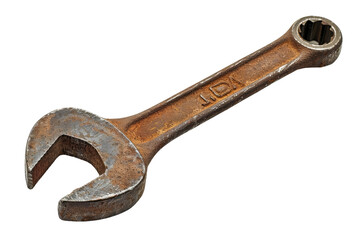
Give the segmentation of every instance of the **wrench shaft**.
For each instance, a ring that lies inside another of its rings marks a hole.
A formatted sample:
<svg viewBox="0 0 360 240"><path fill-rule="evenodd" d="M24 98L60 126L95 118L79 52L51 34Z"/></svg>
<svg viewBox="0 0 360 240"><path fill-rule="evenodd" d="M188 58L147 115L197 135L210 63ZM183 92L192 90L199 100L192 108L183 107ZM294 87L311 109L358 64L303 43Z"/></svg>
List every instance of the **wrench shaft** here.
<svg viewBox="0 0 360 240"><path fill-rule="evenodd" d="M155 154L157 150L178 136L195 127L262 89L280 78L299 68L301 53L299 46L296 42L292 40L289 33L286 34L272 43L223 69L203 80L168 99L143 112L125 119L110 120L124 131L126 136L130 138L133 143L141 149L141 145L152 146L149 148L156 151L150 155Z"/></svg>

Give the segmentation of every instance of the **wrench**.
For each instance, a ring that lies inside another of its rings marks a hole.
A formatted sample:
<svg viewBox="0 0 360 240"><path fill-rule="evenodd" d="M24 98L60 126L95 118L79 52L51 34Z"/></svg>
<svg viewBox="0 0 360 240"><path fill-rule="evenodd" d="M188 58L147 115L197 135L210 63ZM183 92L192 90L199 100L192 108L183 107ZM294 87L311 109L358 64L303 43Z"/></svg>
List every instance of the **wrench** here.
<svg viewBox="0 0 360 240"><path fill-rule="evenodd" d="M64 154L82 159L93 165L99 173L99 177L72 192L60 200L58 207L59 217L64 220L82 221L100 219L116 215L129 209L138 201L144 190L147 168L154 155L166 144L177 137L253 94L286 75L298 69L308 67L320 67L328 65L334 62L340 54L342 39L340 29L331 21L322 17L309 16L297 20L284 35L270 44L151 108L133 116L117 119L105 119L83 110L72 108L65 108L51 112L40 119L31 130L26 146L25 167L26 180L28 188L32 189L58 156Z"/></svg>

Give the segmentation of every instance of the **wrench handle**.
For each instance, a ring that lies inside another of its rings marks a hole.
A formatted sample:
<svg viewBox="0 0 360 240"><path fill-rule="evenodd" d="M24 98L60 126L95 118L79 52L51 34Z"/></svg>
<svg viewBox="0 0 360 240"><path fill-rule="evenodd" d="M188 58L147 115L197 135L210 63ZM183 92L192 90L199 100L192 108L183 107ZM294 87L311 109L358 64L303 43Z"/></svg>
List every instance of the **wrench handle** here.
<svg viewBox="0 0 360 240"><path fill-rule="evenodd" d="M177 137L248 97L286 75L300 68L318 66L322 66L330 64L336 59L340 51L340 47L334 47L330 48L323 45L317 45L301 38L298 32L299 27L301 23L300 19L281 37L272 43L212 75L168 99L143 112L127 118L109 120L123 131L128 138L138 147L146 159L151 159L156 152L163 146ZM337 46L341 46L341 38L340 42Z"/></svg>

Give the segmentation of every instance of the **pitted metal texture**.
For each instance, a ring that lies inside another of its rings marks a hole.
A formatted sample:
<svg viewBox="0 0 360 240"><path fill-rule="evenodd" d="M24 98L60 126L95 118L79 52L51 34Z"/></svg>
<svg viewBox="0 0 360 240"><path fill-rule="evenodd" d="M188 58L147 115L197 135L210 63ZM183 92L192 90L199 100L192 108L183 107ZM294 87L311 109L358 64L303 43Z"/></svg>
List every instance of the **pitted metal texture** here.
<svg viewBox="0 0 360 240"><path fill-rule="evenodd" d="M132 198L122 207L127 208L138 200L142 193L143 187L136 187L142 184L145 176L146 167L141 155L129 139L109 122L102 118L80 109L66 108L49 113L39 120L35 125L29 137L26 149L26 176L28 187L32 188L37 182L56 158L58 156L62 154L73 156L87 161L93 165L101 175L84 186L75 190L60 200L59 207L65 213L73 212L77 209L69 209L72 203L82 204L88 207L107 201L116 201L117 197L126 193ZM102 217L105 215L112 215L115 209L114 205L110 212L102 211ZM83 214L86 212L79 212L77 217L90 218L89 214ZM129 193L134 190L141 191L136 193ZM124 195L121 200L125 203ZM63 208L64 203L68 208Z"/></svg>

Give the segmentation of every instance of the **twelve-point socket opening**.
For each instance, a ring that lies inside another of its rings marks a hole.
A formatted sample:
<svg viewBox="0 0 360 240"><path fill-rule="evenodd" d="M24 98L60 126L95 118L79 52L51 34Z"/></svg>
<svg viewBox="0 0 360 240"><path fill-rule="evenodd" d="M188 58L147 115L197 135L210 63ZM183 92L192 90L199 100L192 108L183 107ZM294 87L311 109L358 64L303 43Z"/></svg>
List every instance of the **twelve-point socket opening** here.
<svg viewBox="0 0 360 240"><path fill-rule="evenodd" d="M300 36L305 40L312 44L316 45L320 45L327 44L331 42L334 36L334 31L331 26L327 24L322 21L315 21L307 20L306 22L302 23L299 27L298 31Z"/></svg>

